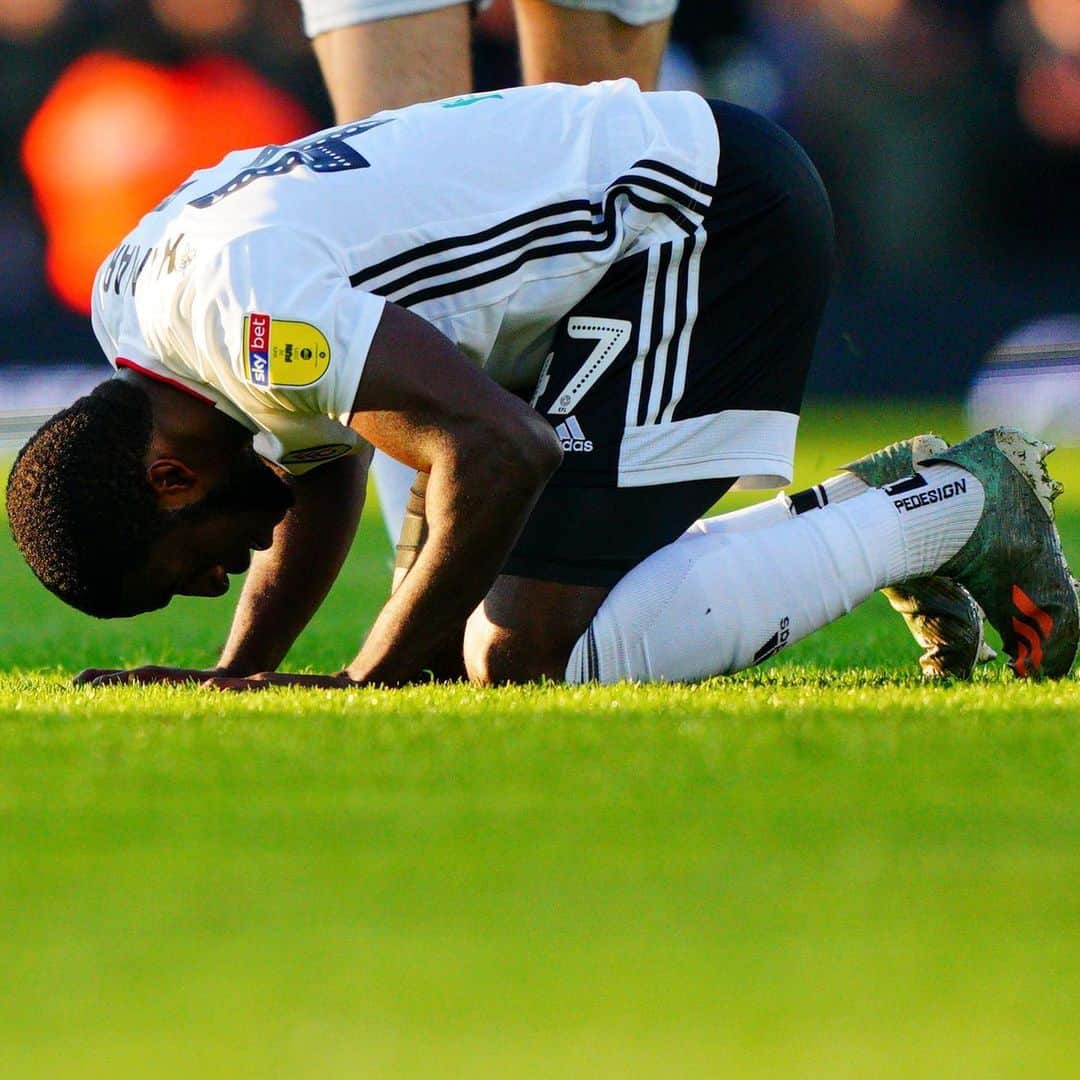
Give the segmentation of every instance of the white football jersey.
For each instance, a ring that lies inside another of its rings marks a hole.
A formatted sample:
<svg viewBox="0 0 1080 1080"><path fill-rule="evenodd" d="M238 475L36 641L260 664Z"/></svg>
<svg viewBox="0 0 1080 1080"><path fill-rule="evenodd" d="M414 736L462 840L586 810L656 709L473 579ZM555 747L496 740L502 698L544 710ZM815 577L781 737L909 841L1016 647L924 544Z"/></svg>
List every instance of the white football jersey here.
<svg viewBox="0 0 1080 1080"><path fill-rule="evenodd" d="M718 135L710 108L692 93L642 93L630 79L582 87L546 85L425 103L321 132L292 144L231 152L218 166L198 172L148 215L102 265L95 280L92 317L95 331L112 365L133 367L201 396L255 432L257 451L297 473L354 449L359 440L347 425L370 344L387 299L408 308L434 325L502 386L527 394L535 384L558 321L584 297L616 259L691 231L701 223L702 192L716 181Z"/></svg>

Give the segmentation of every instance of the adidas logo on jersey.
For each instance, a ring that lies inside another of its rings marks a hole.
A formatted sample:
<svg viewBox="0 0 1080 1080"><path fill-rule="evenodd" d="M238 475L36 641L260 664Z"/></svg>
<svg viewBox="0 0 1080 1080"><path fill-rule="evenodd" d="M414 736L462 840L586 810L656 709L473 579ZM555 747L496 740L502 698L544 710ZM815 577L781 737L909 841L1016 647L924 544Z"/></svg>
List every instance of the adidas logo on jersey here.
<svg viewBox="0 0 1080 1080"><path fill-rule="evenodd" d="M587 439L576 418L572 415L556 426L555 432L560 441L565 452L591 452L593 448L593 442Z"/></svg>

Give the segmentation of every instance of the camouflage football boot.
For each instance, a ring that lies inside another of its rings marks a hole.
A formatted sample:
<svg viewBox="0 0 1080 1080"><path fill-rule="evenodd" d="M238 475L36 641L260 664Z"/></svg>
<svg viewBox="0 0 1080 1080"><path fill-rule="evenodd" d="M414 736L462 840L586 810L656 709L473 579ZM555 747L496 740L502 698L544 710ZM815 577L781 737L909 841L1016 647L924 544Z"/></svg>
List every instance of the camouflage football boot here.
<svg viewBox="0 0 1080 1080"><path fill-rule="evenodd" d="M919 660L924 677L935 679L952 678L969 680L977 664L992 659L996 654L984 640L984 614L963 585L942 576L918 577L881 590L895 611L900 613L917 644L924 650ZM872 487L881 487L912 475L921 462L948 449L946 441L932 434L924 434L891 445L842 467Z"/></svg>
<svg viewBox="0 0 1080 1080"><path fill-rule="evenodd" d="M1054 522L1052 502L1062 492L1062 485L1049 477L1044 460L1053 447L1017 429L1000 427L986 431L926 459L923 464L950 463L969 472L983 484L986 502L979 523L963 547L937 571L936 577L952 579L967 588L1001 638L1015 674L1022 678L1062 678L1071 670L1080 640L1080 608L1074 579L1069 571Z"/></svg>

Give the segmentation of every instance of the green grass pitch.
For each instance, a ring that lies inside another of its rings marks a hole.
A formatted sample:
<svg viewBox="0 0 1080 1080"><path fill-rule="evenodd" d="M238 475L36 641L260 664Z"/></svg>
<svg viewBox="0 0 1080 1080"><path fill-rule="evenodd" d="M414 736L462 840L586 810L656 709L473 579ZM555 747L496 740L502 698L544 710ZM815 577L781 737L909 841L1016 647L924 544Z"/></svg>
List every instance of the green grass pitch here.
<svg viewBox="0 0 1080 1080"><path fill-rule="evenodd" d="M1075 1073L1080 1047L1080 693L1075 678L1056 685L1020 685L995 665L969 686L923 687L914 675L915 649L881 598L750 674L693 687L537 688L483 692L462 686L340 693L278 691L239 697L188 690L72 691L69 677L83 665L209 662L228 625L229 602L185 601L134 622L101 624L68 612L33 583L3 532L0 553L0 1075L37 1076L1061 1076ZM812 482L860 452L931 426L957 438L959 415L950 406L842 407L818 403L806 410L796 482ZM336 593L291 656L293 668L338 667L356 648L387 583L388 555L379 524L367 524ZM1080 564L1080 451L1059 451L1050 464L1069 489L1058 505L1068 553Z"/></svg>

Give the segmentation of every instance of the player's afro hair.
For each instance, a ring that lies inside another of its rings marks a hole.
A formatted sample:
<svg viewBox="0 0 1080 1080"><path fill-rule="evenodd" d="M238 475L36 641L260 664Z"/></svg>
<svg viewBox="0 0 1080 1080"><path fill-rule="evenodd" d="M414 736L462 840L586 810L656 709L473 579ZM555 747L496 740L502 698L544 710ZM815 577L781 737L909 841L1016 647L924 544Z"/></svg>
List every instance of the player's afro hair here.
<svg viewBox="0 0 1080 1080"><path fill-rule="evenodd" d="M103 383L46 422L20 451L6 484L7 513L15 541L37 578L53 593L80 611L103 619L127 613L121 609L121 583L125 574L145 561L165 519L146 476L145 459L152 435L152 411L149 397L140 389L116 378Z"/></svg>

